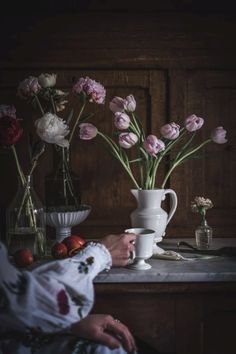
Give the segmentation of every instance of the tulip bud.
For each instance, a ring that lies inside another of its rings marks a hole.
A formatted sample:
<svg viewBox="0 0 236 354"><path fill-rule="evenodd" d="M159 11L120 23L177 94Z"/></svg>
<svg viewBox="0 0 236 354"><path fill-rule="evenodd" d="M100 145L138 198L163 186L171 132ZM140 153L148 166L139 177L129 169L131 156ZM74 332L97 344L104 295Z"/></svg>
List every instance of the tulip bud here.
<svg viewBox="0 0 236 354"><path fill-rule="evenodd" d="M130 124L130 118L126 113L122 112L116 112L115 114L114 123L117 129L123 130L128 128Z"/></svg>
<svg viewBox="0 0 236 354"><path fill-rule="evenodd" d="M114 113L119 112L123 112L125 109L125 100L120 97L117 96L113 98L111 102L110 100L109 106L110 110Z"/></svg>
<svg viewBox="0 0 236 354"><path fill-rule="evenodd" d="M133 146L137 143L138 139L137 135L131 132L127 133L121 133L119 136L119 145L124 148L127 149L131 148Z"/></svg>
<svg viewBox="0 0 236 354"><path fill-rule="evenodd" d="M80 139L85 140L90 140L97 136L98 131L96 127L93 124L89 123L82 123L79 125L80 131Z"/></svg>
<svg viewBox="0 0 236 354"><path fill-rule="evenodd" d="M204 123L204 119L200 117L198 117L194 114L191 115L185 119L185 127L189 132L193 132L200 129Z"/></svg>
<svg viewBox="0 0 236 354"><path fill-rule="evenodd" d="M227 142L226 135L227 131L223 129L224 128L220 126L216 128L212 131L211 135L211 139L216 143L219 144L223 144Z"/></svg>
<svg viewBox="0 0 236 354"><path fill-rule="evenodd" d="M161 133L163 137L168 139L172 140L176 139L179 135L179 131L180 127L179 125L173 122L168 124L167 124L161 127Z"/></svg>
<svg viewBox="0 0 236 354"><path fill-rule="evenodd" d="M155 157L157 153L164 150L165 149L165 145L163 141L159 139L154 135L148 135L144 142L144 147L145 149L150 155Z"/></svg>
<svg viewBox="0 0 236 354"><path fill-rule="evenodd" d="M124 101L125 103L125 109L129 112L134 112L136 108L136 102L133 95L129 95L129 97L128 95Z"/></svg>

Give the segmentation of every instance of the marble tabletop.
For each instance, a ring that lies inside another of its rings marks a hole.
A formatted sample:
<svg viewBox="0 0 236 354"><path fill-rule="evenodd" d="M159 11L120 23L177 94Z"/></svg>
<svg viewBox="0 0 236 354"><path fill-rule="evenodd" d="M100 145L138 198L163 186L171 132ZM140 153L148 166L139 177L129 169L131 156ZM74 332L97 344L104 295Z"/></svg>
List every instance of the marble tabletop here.
<svg viewBox="0 0 236 354"><path fill-rule="evenodd" d="M196 254L182 253L186 257L190 260L173 260L151 259L147 261L152 267L151 269L139 271L130 269L126 267L117 268L113 268L107 272L105 271L100 273L94 280L95 283L137 283L144 282L148 283L169 282L236 282L236 258L231 257L215 256L202 257ZM157 245L161 247L165 250L172 250L177 251L177 242L181 240L186 241L193 245L194 245L194 239L166 239ZM211 249L217 249L221 247L236 247L236 239L220 239L215 239Z"/></svg>

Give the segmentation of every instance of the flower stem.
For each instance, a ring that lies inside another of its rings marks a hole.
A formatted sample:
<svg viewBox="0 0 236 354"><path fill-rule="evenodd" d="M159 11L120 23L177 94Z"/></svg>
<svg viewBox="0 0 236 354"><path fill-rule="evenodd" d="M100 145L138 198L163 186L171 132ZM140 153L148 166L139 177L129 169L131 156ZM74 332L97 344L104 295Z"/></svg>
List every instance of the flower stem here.
<svg viewBox="0 0 236 354"><path fill-rule="evenodd" d="M38 105L40 111L43 116L45 114L39 99L37 95L34 96Z"/></svg>
<svg viewBox="0 0 236 354"><path fill-rule="evenodd" d="M53 98L53 97L50 93L50 99L53 111L54 115L55 114L57 113L55 105Z"/></svg>
<svg viewBox="0 0 236 354"><path fill-rule="evenodd" d="M15 159L17 170L23 187L25 185L26 181L25 177L19 162L18 156L16 152L15 146L13 145L11 145L11 150L12 148L13 155Z"/></svg>
<svg viewBox="0 0 236 354"><path fill-rule="evenodd" d="M192 155L200 149L205 145L212 141L209 139L207 140L192 150L188 152L179 159L175 161L170 169L166 175L161 187L161 188L165 188L164 187L170 175L177 166L181 164L184 160Z"/></svg>
<svg viewBox="0 0 236 354"><path fill-rule="evenodd" d="M113 155L122 165L134 183L136 187L136 188L140 189L140 188L135 178L134 177L129 165L129 163L125 163L122 157L120 156L119 149L116 144L112 139L108 137L104 134L98 131L98 135L100 135L106 142L111 147ZM125 160L128 161L128 159Z"/></svg>
<svg viewBox="0 0 236 354"><path fill-rule="evenodd" d="M70 135L69 139L69 143L71 143L75 130L78 124L81 117L81 116L86 104L86 102L84 102L82 106L78 116L75 122Z"/></svg>

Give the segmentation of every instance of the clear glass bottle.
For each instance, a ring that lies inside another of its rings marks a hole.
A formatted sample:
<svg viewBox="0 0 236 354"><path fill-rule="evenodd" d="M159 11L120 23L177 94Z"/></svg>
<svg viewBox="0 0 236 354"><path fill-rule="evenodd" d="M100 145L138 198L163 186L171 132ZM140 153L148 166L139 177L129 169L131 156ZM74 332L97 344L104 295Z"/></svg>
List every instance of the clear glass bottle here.
<svg viewBox="0 0 236 354"><path fill-rule="evenodd" d="M32 186L31 177L28 175L26 184L23 186L20 180L18 182L18 189L16 195L6 211L6 223L7 227L6 240L9 254L12 255L19 249L26 248L30 248L34 255L38 256L39 258L44 256L46 252L46 228L44 207L39 199Z"/></svg>
<svg viewBox="0 0 236 354"><path fill-rule="evenodd" d="M76 211L79 209L81 202L80 179L71 169L70 166L69 149L60 148L58 156L59 156L59 161L57 161L58 166L56 170L50 175L45 177L45 186L46 212L61 212Z"/></svg>
<svg viewBox="0 0 236 354"><path fill-rule="evenodd" d="M205 218L202 222L195 230L195 235L197 248L201 250L205 250L210 248L212 244L212 237L213 231L211 227L208 224Z"/></svg>

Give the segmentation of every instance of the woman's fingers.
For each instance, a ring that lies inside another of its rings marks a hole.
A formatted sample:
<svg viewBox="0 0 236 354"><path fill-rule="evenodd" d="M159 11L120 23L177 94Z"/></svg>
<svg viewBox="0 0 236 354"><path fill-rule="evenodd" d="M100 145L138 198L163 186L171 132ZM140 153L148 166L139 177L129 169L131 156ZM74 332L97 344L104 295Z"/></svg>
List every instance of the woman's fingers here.
<svg viewBox="0 0 236 354"><path fill-rule="evenodd" d="M107 328L110 333L117 337L122 344L126 351L131 352L135 350L136 350L135 340L127 327L119 321L115 320L111 320L113 321L108 324Z"/></svg>
<svg viewBox="0 0 236 354"><path fill-rule="evenodd" d="M97 339L98 342L107 346L111 349L113 349L117 348L121 346L121 341L119 340L114 336L109 333L103 332L101 333L100 333Z"/></svg>

